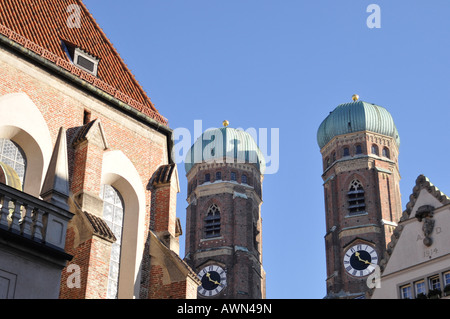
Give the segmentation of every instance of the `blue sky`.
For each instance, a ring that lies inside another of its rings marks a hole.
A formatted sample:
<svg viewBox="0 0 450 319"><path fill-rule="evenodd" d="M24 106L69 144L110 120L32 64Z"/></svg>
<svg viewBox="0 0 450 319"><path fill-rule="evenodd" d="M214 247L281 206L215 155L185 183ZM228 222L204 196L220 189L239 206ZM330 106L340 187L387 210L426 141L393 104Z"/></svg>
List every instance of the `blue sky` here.
<svg viewBox="0 0 450 319"><path fill-rule="evenodd" d="M86 5L161 113L168 118L171 129L186 128L193 133L195 120L201 120L203 128L220 127L226 118L232 127L266 129L279 128L279 171L265 176L263 187L263 262L267 277L267 298L323 298L326 294L325 248L324 243L325 225L321 155L316 140L317 130L322 120L339 104L351 101L352 94L357 93L362 100L383 106L392 114L401 138L399 165L401 176L402 205L404 210L418 174L425 175L446 194L450 196L449 160L450 88L450 2L446 0L421 1L341 0L173 0L169 1L157 0L84 0ZM178 197L177 214L185 228L186 184L184 165L180 163L179 168L181 192ZM380 7L381 28L368 28L366 21L372 12L365 12L371 3ZM184 235L182 235L180 255L184 256Z"/></svg>

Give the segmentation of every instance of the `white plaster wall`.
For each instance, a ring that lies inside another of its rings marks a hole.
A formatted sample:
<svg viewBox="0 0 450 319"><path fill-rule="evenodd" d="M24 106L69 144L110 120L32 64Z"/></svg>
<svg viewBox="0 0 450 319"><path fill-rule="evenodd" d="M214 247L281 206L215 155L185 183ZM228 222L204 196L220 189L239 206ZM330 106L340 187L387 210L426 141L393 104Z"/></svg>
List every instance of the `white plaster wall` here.
<svg viewBox="0 0 450 319"><path fill-rule="evenodd" d="M399 298L398 294L399 286L405 283L412 282L421 279L425 279L430 276L441 272L450 269L450 205L444 206L432 195L427 190L422 189L411 212L409 219L401 224L404 227L383 273L381 280L381 287L375 290L371 299L386 298ZM431 205L435 207L434 216L435 224L431 236L433 242L431 246L424 246L423 241L424 235L422 230L423 222L419 222L415 215L417 209L424 205Z"/></svg>
<svg viewBox="0 0 450 319"><path fill-rule="evenodd" d="M38 198L46 172L46 169L50 160L53 148L50 133L47 125L42 115L37 107L25 93L13 93L0 96L0 138L4 138L9 139L17 143L25 153L27 161L27 165L24 186L24 191Z"/></svg>
<svg viewBox="0 0 450 319"><path fill-rule="evenodd" d="M61 267L57 265L39 258L33 257L17 249L12 250L2 245L0 248L0 277L7 277L2 280L5 284L2 288L7 285L6 289L9 291L9 298L18 299L57 299L59 296L59 292L61 273ZM38 272L39 276L35 276Z"/></svg>

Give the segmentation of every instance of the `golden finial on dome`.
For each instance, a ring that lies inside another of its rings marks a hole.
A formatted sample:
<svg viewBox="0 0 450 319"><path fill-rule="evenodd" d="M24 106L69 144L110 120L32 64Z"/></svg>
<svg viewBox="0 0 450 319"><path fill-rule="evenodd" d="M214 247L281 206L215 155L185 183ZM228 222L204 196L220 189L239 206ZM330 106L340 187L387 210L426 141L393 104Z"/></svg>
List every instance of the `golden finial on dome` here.
<svg viewBox="0 0 450 319"><path fill-rule="evenodd" d="M352 96L352 100L355 101L357 101L359 99L359 95L357 94L353 94Z"/></svg>
<svg viewBox="0 0 450 319"><path fill-rule="evenodd" d="M223 126L226 127L229 125L229 121L225 120L223 122Z"/></svg>

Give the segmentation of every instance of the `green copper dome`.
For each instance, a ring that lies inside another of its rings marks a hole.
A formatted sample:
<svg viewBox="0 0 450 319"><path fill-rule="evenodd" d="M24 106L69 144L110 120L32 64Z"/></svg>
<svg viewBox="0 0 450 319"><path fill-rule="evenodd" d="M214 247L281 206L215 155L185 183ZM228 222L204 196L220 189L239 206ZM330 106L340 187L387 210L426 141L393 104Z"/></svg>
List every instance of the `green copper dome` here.
<svg viewBox="0 0 450 319"><path fill-rule="evenodd" d="M336 136L349 133L363 131L368 131L388 136L394 138L399 148L400 142L398 132L391 115L385 108L374 104L358 100L356 101L339 105L325 118L319 127L317 134L317 141L320 148L322 148L332 139Z"/></svg>
<svg viewBox="0 0 450 319"><path fill-rule="evenodd" d="M203 133L189 150L185 159L185 165L186 175L196 163L212 161L227 163L253 163L259 170L261 174L264 174L266 163L263 155L252 136L248 133L244 131L228 127L222 127L208 130Z"/></svg>

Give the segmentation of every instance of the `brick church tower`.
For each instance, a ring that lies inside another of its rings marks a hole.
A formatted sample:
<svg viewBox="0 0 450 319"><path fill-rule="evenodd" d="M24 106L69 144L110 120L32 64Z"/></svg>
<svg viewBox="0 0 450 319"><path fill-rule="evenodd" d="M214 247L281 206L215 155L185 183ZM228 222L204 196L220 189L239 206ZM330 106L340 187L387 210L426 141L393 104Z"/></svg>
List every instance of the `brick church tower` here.
<svg viewBox="0 0 450 319"><path fill-rule="evenodd" d="M265 165L265 161L253 138L246 132L228 127L228 122L224 120L224 127L205 131L187 153L185 165L188 183L186 233L186 255L185 260L199 276L202 282L198 290L198 298L243 298L254 299L265 298L265 273L262 266L261 216L262 192L262 184Z"/></svg>
<svg viewBox="0 0 450 319"><path fill-rule="evenodd" d="M401 215L401 198L399 186L400 176L398 166L398 160L400 139L395 124L389 112L383 107L358 100L358 96L354 94L352 102L339 105L327 116L318 129L317 138L323 160L323 172L326 221L326 232L325 236L327 269L327 298L364 298L368 289L367 280L369 275L378 270L377 265L380 260Z"/></svg>

